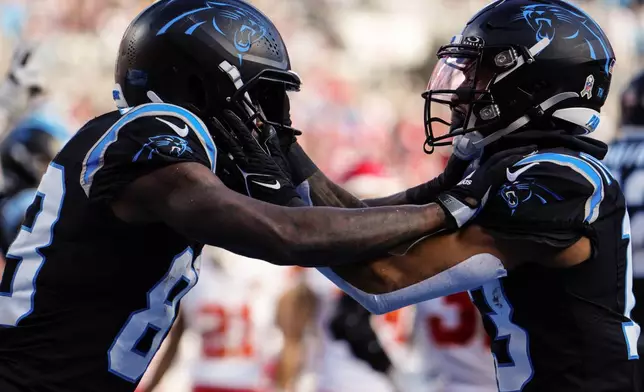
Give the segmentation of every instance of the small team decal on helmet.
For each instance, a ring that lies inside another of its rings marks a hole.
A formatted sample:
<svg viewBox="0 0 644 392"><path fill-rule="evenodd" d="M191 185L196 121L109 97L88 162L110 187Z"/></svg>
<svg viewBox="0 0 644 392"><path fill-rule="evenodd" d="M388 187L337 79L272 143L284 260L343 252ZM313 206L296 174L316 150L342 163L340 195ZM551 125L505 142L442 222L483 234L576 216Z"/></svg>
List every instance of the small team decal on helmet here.
<svg viewBox="0 0 644 392"><path fill-rule="evenodd" d="M591 132L593 132L599 127L600 123L600 118L597 114L593 114L590 119L585 125L587 129Z"/></svg>
<svg viewBox="0 0 644 392"><path fill-rule="evenodd" d="M592 91L594 87L594 84L595 80L593 75L591 73L586 79L584 87L580 94L581 98L586 97L589 101L592 97Z"/></svg>

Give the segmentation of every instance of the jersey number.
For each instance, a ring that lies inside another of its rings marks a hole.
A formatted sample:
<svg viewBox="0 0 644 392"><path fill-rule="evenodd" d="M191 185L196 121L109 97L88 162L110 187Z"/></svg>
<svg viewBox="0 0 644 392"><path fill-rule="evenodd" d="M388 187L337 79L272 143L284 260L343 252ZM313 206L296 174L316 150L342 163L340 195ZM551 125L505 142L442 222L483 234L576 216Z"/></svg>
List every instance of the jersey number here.
<svg viewBox="0 0 644 392"><path fill-rule="evenodd" d="M192 249L188 248L175 257L168 272L147 294L148 308L133 312L115 339L108 352L108 367L110 372L130 382L136 382L142 377L171 327L176 317L178 304L181 298L196 284L200 258L194 259Z"/></svg>
<svg viewBox="0 0 644 392"><path fill-rule="evenodd" d="M622 184L623 193L629 208L640 208L644 207L644 169L639 169L634 171L626 177L623 183L619 177L618 181ZM630 221L630 225L636 233L640 233L644 232L644 211L640 211L629 217ZM630 239L631 243L631 248L634 248L636 252L641 252L644 247L644 236L638 235ZM616 169L614 172L618 172Z"/></svg>
<svg viewBox="0 0 644 392"><path fill-rule="evenodd" d="M632 290L633 280L632 257L631 230L628 212L626 212L623 219L622 239L628 241L626 252L625 293L624 312L624 316L629 319L632 310L635 304L635 298ZM637 343L640 333L640 326L632 321L622 322L622 326L626 341L629 360L638 359Z"/></svg>
<svg viewBox="0 0 644 392"><path fill-rule="evenodd" d="M640 235L633 237L631 235L631 223L637 233L642 233L644 230L644 212L639 211L633 218L631 222L628 212L625 213L622 226L622 239L628 241L626 251L625 291L624 308L624 316L629 319L635 304L635 298L632 290L633 282L633 246L640 252L644 245L644 236ZM633 172L627 177L625 182L622 182L622 178L613 175L617 181L621 183L625 199L628 205L632 207L644 207L644 170L638 169ZM632 321L628 321L622 323L627 349L627 355L629 360L638 359L637 343L640 335L640 326ZM614 173L619 173L619 170L615 170Z"/></svg>
<svg viewBox="0 0 644 392"><path fill-rule="evenodd" d="M65 192L64 175L64 168L52 163L41 181L35 201L29 209L37 209L30 222L25 221L17 237L10 247L7 254L5 270L0 286L0 325L15 326L33 311L33 301L36 291L36 280L39 272L46 260L41 251L52 243L53 231L61 211Z"/></svg>
<svg viewBox="0 0 644 392"><path fill-rule="evenodd" d="M500 392L521 391L524 385L528 383L533 375L533 369L530 359L527 332L512 322L513 310L506 297L500 280L496 280L485 285L471 293L473 300L487 321L493 323L496 328L496 332L492 343L492 351L496 364L498 386Z"/></svg>
<svg viewBox="0 0 644 392"><path fill-rule="evenodd" d="M443 302L443 306L453 308L458 314L458 322L453 326L449 325L441 314L430 315L427 319L427 329L430 333L432 339L438 347L461 346L465 345L473 339L482 328L480 328L480 322L477 311L467 293L463 292L443 297L438 300ZM485 342L489 345L489 338L485 335Z"/></svg>
<svg viewBox="0 0 644 392"><path fill-rule="evenodd" d="M8 251L5 268L0 285L0 325L15 326L33 311L33 302L36 291L36 278L46 259L42 251L52 243L54 229L60 215L65 195L64 167L51 163L41 182L35 200L32 204L20 232ZM109 371L133 383L142 376L172 324L174 320L178 302L197 281L196 267L198 259L193 262L193 251L189 248L174 258L168 274L148 292L148 308L133 313L120 331L108 353Z"/></svg>
<svg viewBox="0 0 644 392"><path fill-rule="evenodd" d="M254 351L251 341L251 334L252 324L250 307L244 304L238 312L232 311L216 304L207 304L200 308L200 317L204 323L214 326L202 333L203 343L203 349L202 354L205 358L242 357L247 358L252 356Z"/></svg>

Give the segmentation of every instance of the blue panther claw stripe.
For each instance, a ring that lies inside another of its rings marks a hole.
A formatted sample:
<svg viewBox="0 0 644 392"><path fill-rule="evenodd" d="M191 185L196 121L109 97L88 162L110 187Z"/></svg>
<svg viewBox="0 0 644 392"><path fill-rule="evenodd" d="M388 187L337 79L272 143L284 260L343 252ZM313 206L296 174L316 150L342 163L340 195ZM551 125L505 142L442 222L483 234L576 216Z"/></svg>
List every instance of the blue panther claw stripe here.
<svg viewBox="0 0 644 392"><path fill-rule="evenodd" d="M202 26L211 26L220 34L232 43L236 51L241 65L244 54L250 51L252 45L266 37L269 32L269 26L266 25L265 18L253 10L249 7L241 7L235 4L228 3L226 0L218 1L205 1L205 7L192 10L184 13L171 20L158 31L157 35L163 35L176 24L191 15L200 14L208 12L208 17L212 16L211 24L207 24L207 20L195 22L184 33L191 36L196 30ZM233 21L235 22L242 21L242 23L229 23ZM233 29L229 26L235 26Z"/></svg>
<svg viewBox="0 0 644 392"><path fill-rule="evenodd" d="M522 12L518 14L514 17L513 21L525 20L535 32L535 38L537 42L547 38L554 42L555 39L572 40L577 40L587 45L591 59L605 58L605 73L610 74L611 55L607 42L602 38L603 34L600 28L593 19L580 10L575 11L556 5L545 5L531 5L522 7Z"/></svg>

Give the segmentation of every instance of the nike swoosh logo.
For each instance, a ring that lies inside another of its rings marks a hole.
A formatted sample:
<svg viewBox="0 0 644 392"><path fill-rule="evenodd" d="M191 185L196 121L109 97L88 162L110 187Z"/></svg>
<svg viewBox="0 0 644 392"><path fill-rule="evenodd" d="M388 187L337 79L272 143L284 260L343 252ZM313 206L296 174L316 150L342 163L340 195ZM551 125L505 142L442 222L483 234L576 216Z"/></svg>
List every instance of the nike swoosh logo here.
<svg viewBox="0 0 644 392"><path fill-rule="evenodd" d="M534 162L520 169L513 173L510 172L509 168L506 169L506 172L508 181L513 182L517 180L519 176L531 168L539 164L539 162Z"/></svg>
<svg viewBox="0 0 644 392"><path fill-rule="evenodd" d="M253 180L250 181L256 184L270 189L279 190L281 187L280 183L279 183L276 179L274 184L269 184L260 182Z"/></svg>
<svg viewBox="0 0 644 392"><path fill-rule="evenodd" d="M170 122L160 118L155 118L158 120L163 123L167 125L181 137L185 137L188 136L189 130L188 125L184 124L184 128L180 128L174 124Z"/></svg>

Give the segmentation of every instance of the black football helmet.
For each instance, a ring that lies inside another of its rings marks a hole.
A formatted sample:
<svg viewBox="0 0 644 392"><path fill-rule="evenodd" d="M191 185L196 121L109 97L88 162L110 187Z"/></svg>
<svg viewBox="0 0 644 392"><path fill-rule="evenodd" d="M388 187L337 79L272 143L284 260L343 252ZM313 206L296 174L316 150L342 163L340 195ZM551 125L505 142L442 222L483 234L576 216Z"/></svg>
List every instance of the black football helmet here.
<svg viewBox="0 0 644 392"><path fill-rule="evenodd" d="M117 59L115 79L116 83L113 95L118 107L123 110L153 101L161 101L186 107L206 121L211 117L216 117L224 109L231 109L250 126L265 123L288 128L289 124L283 124L287 91L299 90L301 80L291 69L290 59L285 45L278 31L269 18L251 5L241 0L160 0L147 8L130 24L123 37Z"/></svg>
<svg viewBox="0 0 644 392"><path fill-rule="evenodd" d="M497 0L480 11L468 22L463 31L437 52L439 62L436 66L423 97L426 101L425 110L426 152L431 153L436 146L453 144L455 153L465 158L471 158L481 153L483 147L509 134L527 126L536 130L563 129L573 134L586 134L595 130L600 123L599 113L608 96L615 59L609 40L594 20L578 8L563 0ZM448 130L445 135L438 135L437 124ZM450 144L447 138L455 138Z"/></svg>
<svg viewBox="0 0 644 392"><path fill-rule="evenodd" d="M620 103L621 109L620 127L622 132L637 131L644 131L644 71L631 80L628 86L622 94Z"/></svg>
<svg viewBox="0 0 644 392"><path fill-rule="evenodd" d="M69 138L70 134L65 125L42 113L34 113L18 123L16 127L7 134L0 144L0 162L2 169L2 175L3 187L2 192L5 196L14 194L24 189L37 187L49 164Z"/></svg>

